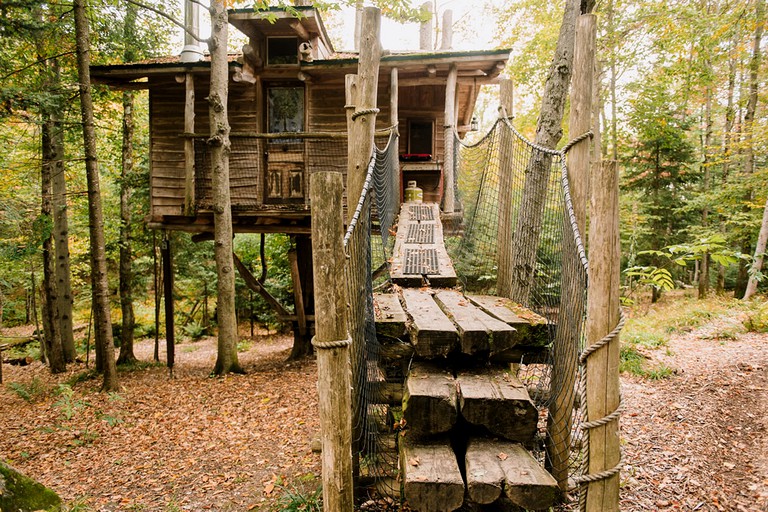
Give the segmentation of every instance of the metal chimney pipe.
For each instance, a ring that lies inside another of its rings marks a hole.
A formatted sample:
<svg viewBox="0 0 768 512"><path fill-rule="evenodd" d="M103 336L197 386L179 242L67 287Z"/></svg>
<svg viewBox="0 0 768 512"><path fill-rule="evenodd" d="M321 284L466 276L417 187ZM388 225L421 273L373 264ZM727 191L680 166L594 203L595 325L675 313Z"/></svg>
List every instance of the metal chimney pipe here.
<svg viewBox="0 0 768 512"><path fill-rule="evenodd" d="M188 31L190 31L199 36L199 17L199 4L191 0L184 0L184 19L186 30L184 33L184 41L185 45L181 53L181 62L186 63L191 63L200 61L203 57L203 52L198 42Z"/></svg>

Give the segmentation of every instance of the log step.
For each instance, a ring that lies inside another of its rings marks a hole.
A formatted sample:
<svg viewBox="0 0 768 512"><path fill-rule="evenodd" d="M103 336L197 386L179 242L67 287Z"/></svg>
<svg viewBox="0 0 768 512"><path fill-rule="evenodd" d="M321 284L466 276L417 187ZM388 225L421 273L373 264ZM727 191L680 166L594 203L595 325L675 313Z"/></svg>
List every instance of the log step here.
<svg viewBox="0 0 768 512"><path fill-rule="evenodd" d="M502 297L475 295L468 295L467 299L491 316L515 329L515 344L519 343L529 347L546 346L549 342L549 324L547 319L509 299Z"/></svg>
<svg viewBox="0 0 768 512"><path fill-rule="evenodd" d="M414 363L406 379L403 400L403 414L408 430L408 436L419 438L449 432L458 419L457 404L457 387L455 378L451 374L436 367L421 363Z"/></svg>
<svg viewBox="0 0 768 512"><path fill-rule="evenodd" d="M520 444L477 439L471 439L468 445L465 458L468 496L469 501L479 504L490 504L506 498L514 504L527 510L536 510L547 509L553 505L558 495L558 484Z"/></svg>
<svg viewBox="0 0 768 512"><path fill-rule="evenodd" d="M464 501L465 485L454 453L446 439L444 443L424 445L411 445L405 442L400 442L400 461L404 496L411 509L423 512L451 512L461 507Z"/></svg>
<svg viewBox="0 0 768 512"><path fill-rule="evenodd" d="M531 443L536 432L538 420L538 412L525 387L514 375L504 369L489 369L480 374L463 372L459 374L457 380L459 392L459 409L461 416L471 424L485 427L491 434L502 437L508 440L523 443Z"/></svg>
<svg viewBox="0 0 768 512"><path fill-rule="evenodd" d="M373 296L374 306L375 322L377 335L383 335L395 338L401 338L406 332L405 326L407 318L405 313L400 303L398 295L394 294L374 293Z"/></svg>
<svg viewBox="0 0 768 512"><path fill-rule="evenodd" d="M516 334L516 329L503 321L491 316L477 307L459 292L454 290L439 290L435 295L436 300L443 311L454 323L457 327L462 353L471 354L482 352L493 354L502 352L513 347L520 338Z"/></svg>
<svg viewBox="0 0 768 512"><path fill-rule="evenodd" d="M401 292L404 306L411 320L406 324L417 355L423 358L432 358L446 356L458 346L459 340L458 332L452 321L448 318L435 301L429 290L403 288Z"/></svg>

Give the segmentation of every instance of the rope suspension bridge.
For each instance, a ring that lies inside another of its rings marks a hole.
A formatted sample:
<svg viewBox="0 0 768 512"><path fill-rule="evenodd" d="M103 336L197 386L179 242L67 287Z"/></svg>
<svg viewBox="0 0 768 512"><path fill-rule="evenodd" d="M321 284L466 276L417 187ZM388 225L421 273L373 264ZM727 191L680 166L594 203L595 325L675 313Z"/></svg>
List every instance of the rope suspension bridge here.
<svg viewBox="0 0 768 512"><path fill-rule="evenodd" d="M316 349L349 350L351 361L351 410L353 470L358 488L397 500L405 499L414 510L449 511L468 505L502 504L523 509L542 509L552 506L567 493L584 489L587 483L614 476L619 469L590 473L587 430L618 420L619 410L591 422L584 393L587 357L606 342L588 348L585 336L587 261L571 202L565 153L588 133L559 151L539 147L526 140L503 114L487 135L470 146L456 138L456 195L464 216L461 225L444 232L438 203L400 203L396 130L392 133L383 149L375 148L359 200L347 199L354 211L343 238L343 296L348 305L345 336L315 342Z"/></svg>

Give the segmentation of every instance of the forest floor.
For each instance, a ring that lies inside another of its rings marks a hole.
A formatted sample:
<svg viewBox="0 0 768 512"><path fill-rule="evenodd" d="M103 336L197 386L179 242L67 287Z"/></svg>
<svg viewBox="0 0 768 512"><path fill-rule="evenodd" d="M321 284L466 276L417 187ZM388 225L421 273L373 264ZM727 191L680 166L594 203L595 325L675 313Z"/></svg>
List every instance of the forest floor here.
<svg viewBox="0 0 768 512"><path fill-rule="evenodd" d="M319 486L320 456L310 450L310 441L318 435L315 362L286 363L292 336L268 334L241 341L240 360L248 374L209 378L215 359L214 338L178 344L175 377L169 380L167 368L153 364L120 373L121 392L110 395L98 393L99 380L85 378L85 365L75 365L65 374L53 377L38 362L26 367L4 365L4 385L0 391L0 456L59 493L77 511L236 511L285 509L276 502L295 486L310 492ZM672 335L665 347L643 352L649 365L659 364L673 371L669 377L655 380L624 374L622 378L625 413L621 424L625 466L622 476L622 510L768 511L768 334L743 333L722 337L734 315L719 316L688 332ZM152 361L152 341L138 342L136 353L142 361ZM73 392L55 393L57 386L68 382ZM27 391L29 401L23 399L15 388Z"/></svg>

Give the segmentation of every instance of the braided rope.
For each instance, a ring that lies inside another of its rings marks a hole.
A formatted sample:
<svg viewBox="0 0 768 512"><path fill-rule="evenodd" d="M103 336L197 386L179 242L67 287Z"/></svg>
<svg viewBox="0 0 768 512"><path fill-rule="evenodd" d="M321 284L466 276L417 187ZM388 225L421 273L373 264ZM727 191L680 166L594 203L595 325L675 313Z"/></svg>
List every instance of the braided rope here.
<svg viewBox="0 0 768 512"><path fill-rule="evenodd" d="M350 337L344 340L336 340L332 341L320 342L316 341L316 337L313 336L311 340L311 345L317 349L327 349L342 348L349 347L352 342Z"/></svg>
<svg viewBox="0 0 768 512"><path fill-rule="evenodd" d="M378 114L381 110L377 108L369 108L367 109L363 109L355 111L351 116L351 118L353 121L362 116L367 115L374 114Z"/></svg>
<svg viewBox="0 0 768 512"><path fill-rule="evenodd" d="M595 482L607 479L618 474L621 470L624 464L623 454L618 463L614 467L597 473L581 475L572 479L572 482L576 485L582 485L586 483Z"/></svg>
<svg viewBox="0 0 768 512"><path fill-rule="evenodd" d="M606 425L610 423L619 419L624 410L624 402L620 399L619 405L613 412L602 418L593 421L580 423L579 428L582 430L587 430L598 427Z"/></svg>
<svg viewBox="0 0 768 512"><path fill-rule="evenodd" d="M366 177L355 211L346 231L343 241L343 246L346 256L349 257L347 252L349 240L350 240L362 212L366 198L371 189L373 174L376 161L375 157L372 154L367 170Z"/></svg>
<svg viewBox="0 0 768 512"><path fill-rule="evenodd" d="M594 136L593 132L590 130L569 141L561 150L562 153L565 154L574 146L580 142L586 139L591 138Z"/></svg>
<svg viewBox="0 0 768 512"><path fill-rule="evenodd" d="M579 361L582 365L586 363L588 357L593 353L609 343L618 335L624 326L626 321L626 317L620 309L619 314L619 322L613 330L601 339L583 350L580 356Z"/></svg>

